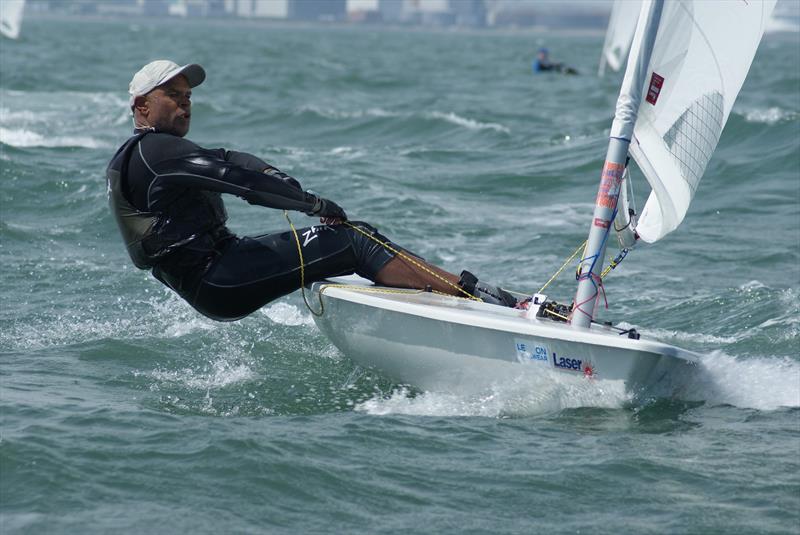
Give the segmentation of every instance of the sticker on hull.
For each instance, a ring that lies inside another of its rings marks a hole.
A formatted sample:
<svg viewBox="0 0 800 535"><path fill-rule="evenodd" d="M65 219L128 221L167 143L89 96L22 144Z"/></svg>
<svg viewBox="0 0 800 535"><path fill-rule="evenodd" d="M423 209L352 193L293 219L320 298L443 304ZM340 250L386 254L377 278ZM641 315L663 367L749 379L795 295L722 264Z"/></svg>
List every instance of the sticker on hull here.
<svg viewBox="0 0 800 535"><path fill-rule="evenodd" d="M586 377L593 377L595 374L595 370L593 365L584 359L570 357L568 356L559 355L555 352L552 352L552 363L555 368L567 371L583 373Z"/></svg>
<svg viewBox="0 0 800 535"><path fill-rule="evenodd" d="M521 363L527 363L532 362L547 365L549 360L549 351L547 347L541 344L529 341L519 339L515 339L516 352L517 360Z"/></svg>

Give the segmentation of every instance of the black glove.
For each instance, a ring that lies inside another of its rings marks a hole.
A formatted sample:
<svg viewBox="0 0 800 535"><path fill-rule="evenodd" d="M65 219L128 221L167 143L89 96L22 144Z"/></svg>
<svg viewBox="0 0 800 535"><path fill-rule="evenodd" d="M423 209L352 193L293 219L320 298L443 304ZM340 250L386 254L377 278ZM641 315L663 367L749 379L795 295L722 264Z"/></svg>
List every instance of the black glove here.
<svg viewBox="0 0 800 535"><path fill-rule="evenodd" d="M334 202L330 200L322 198L312 194L314 198L314 205L312 209L305 213L310 216L318 216L321 218L328 218L339 219L343 221L347 221L347 216L344 210Z"/></svg>

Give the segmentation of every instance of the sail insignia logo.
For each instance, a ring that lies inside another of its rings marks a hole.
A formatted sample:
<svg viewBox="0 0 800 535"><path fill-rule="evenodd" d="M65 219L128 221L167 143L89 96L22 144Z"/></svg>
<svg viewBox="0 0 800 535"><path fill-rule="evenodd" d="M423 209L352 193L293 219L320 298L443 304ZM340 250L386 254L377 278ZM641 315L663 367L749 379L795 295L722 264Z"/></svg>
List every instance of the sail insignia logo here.
<svg viewBox="0 0 800 535"><path fill-rule="evenodd" d="M659 96L665 79L654 71L652 74L646 98L646 101L652 105L656 105Z"/></svg>

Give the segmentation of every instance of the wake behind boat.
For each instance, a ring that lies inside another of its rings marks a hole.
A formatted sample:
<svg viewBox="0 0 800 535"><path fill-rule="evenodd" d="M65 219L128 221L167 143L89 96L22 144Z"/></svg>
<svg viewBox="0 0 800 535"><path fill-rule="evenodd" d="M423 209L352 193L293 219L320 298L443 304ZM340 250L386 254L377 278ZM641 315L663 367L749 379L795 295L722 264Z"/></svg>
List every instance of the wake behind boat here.
<svg viewBox="0 0 800 535"><path fill-rule="evenodd" d="M621 381L631 393L654 391L669 396L668 379L692 367L701 357L688 351L656 341L642 340L635 332L618 330L595 321L595 307L602 294L606 249L613 225L621 248L611 267L617 265L641 241L653 244L681 225L745 78L776 0L723 3L701 0L666 3L661 0L647 0L642 3L615 114L594 211L577 273L578 289L571 305L559 305L536 293L527 312L426 292L369 287L361 283L317 283L312 288L323 308L314 321L341 351L361 364L375 367L398 380L429 390L472 391L529 374L553 377L563 373L596 381ZM629 150L653 190L640 216L627 202Z"/></svg>

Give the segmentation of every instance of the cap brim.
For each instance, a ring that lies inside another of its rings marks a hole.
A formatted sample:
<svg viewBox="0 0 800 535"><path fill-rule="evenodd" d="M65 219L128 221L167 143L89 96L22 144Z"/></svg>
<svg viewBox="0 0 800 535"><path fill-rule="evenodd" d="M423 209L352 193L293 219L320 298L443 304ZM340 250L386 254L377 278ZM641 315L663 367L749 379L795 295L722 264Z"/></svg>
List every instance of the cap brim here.
<svg viewBox="0 0 800 535"><path fill-rule="evenodd" d="M205 80L206 74L202 66L198 64L187 64L169 74L159 85L161 85L181 74L185 76L190 87L195 87L201 84Z"/></svg>

